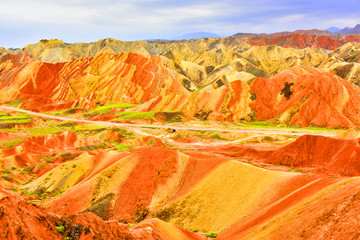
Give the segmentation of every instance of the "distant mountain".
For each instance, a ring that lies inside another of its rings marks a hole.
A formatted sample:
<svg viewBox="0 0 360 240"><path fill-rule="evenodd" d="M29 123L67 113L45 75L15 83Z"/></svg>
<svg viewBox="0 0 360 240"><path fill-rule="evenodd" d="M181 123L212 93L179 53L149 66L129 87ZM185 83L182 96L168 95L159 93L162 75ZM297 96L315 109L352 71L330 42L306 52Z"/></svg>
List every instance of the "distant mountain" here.
<svg viewBox="0 0 360 240"><path fill-rule="evenodd" d="M302 34L317 35L333 37L334 35L335 34L331 32L326 30L310 29L312 30L305 30L287 31L279 32L267 34L268 33L262 33L258 34L254 33L237 33L232 36L238 38L249 37L262 36L266 37L285 36L289 36L295 33Z"/></svg>
<svg viewBox="0 0 360 240"><path fill-rule="evenodd" d="M338 32L338 34L349 35L356 34L360 34L360 24L358 24L353 28L345 28L342 30Z"/></svg>
<svg viewBox="0 0 360 240"><path fill-rule="evenodd" d="M185 39L188 40L196 38L218 38L222 37L214 33L202 32L196 32L194 33L190 33L180 36L174 38L174 40L181 40Z"/></svg>
<svg viewBox="0 0 360 240"><path fill-rule="evenodd" d="M342 30L341 28L335 27L333 26L325 30L333 33L336 33Z"/></svg>

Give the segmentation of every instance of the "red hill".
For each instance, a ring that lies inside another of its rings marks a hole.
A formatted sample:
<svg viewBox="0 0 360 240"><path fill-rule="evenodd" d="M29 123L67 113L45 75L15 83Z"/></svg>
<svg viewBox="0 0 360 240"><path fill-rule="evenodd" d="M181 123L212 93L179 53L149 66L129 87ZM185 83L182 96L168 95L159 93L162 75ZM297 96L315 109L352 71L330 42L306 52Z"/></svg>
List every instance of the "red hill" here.
<svg viewBox="0 0 360 240"><path fill-rule="evenodd" d="M322 35L323 36L304 34L295 33L290 35L284 36L272 36L274 37L256 36L248 37L247 40L248 43L253 46L259 46L274 45L281 46L287 48L291 47L299 49L310 47L308 48L323 48L329 50L334 50L341 46L345 43L350 42L360 42L358 35L352 35L344 36L338 39L332 38L328 36Z"/></svg>
<svg viewBox="0 0 360 240"><path fill-rule="evenodd" d="M302 126L303 127L314 125L318 126L339 127L352 127L359 124L358 110L360 107L360 98L359 89L350 83L330 73L324 72L308 67L293 67L269 79L261 78L256 78L251 87L250 92L256 100L249 105L256 113L257 120L267 120L272 119L276 122Z"/></svg>

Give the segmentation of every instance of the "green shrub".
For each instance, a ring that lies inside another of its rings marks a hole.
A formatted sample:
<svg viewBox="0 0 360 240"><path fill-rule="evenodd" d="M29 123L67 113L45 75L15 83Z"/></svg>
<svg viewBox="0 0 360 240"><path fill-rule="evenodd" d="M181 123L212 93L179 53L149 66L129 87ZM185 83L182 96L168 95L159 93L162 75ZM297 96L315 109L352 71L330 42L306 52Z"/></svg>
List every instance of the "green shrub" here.
<svg viewBox="0 0 360 240"><path fill-rule="evenodd" d="M135 214L134 219L136 222L140 222L144 220L149 213L149 211L145 208L137 208Z"/></svg>
<svg viewBox="0 0 360 240"><path fill-rule="evenodd" d="M206 233L206 237L215 238L216 238L218 234L214 232L209 232L211 233Z"/></svg>
<svg viewBox="0 0 360 240"><path fill-rule="evenodd" d="M120 144L115 147L117 147L117 151L122 152L120 151L125 151L129 150L129 146L126 144Z"/></svg>
<svg viewBox="0 0 360 240"><path fill-rule="evenodd" d="M218 134L217 133L210 136L214 139L221 140L226 140L226 139L222 137Z"/></svg>
<svg viewBox="0 0 360 240"><path fill-rule="evenodd" d="M0 176L2 178L8 181L12 180L11 179L10 174L4 174Z"/></svg>
<svg viewBox="0 0 360 240"><path fill-rule="evenodd" d="M62 224L61 226L57 226L55 227L58 232L63 234L65 232L65 228Z"/></svg>

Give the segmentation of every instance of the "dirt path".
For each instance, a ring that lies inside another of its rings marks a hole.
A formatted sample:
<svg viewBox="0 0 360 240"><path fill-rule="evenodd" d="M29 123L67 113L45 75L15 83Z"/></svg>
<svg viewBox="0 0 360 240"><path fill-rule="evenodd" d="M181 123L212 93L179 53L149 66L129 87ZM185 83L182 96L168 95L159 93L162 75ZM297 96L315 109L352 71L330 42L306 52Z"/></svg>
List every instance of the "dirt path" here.
<svg viewBox="0 0 360 240"><path fill-rule="evenodd" d="M79 119L70 118L54 116L46 114L33 112L31 111L16 108L7 106L0 106L0 108L8 110L20 112L25 113L31 115L49 118L63 121L67 121L78 122L97 125L113 127L131 127L146 128L150 128L169 129L169 128L177 130L190 130L205 131L228 132L247 133L260 134L283 135L298 136L309 135L307 134L314 135L319 135L323 136L332 137L336 135L336 133L332 134L317 133L311 132L286 132L266 130L233 129L227 128L222 129L216 128L204 128L198 127L200 128L185 127L171 126L157 125L135 124L119 123L100 121L83 120Z"/></svg>

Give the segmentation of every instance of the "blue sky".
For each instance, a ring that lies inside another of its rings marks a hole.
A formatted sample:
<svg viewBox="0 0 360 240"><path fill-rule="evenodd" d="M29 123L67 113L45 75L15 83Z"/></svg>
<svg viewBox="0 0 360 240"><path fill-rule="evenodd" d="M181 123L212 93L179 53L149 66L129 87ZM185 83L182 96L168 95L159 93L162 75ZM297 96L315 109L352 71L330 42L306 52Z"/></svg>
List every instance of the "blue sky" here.
<svg viewBox="0 0 360 240"><path fill-rule="evenodd" d="M238 32L265 32L269 33L278 31L316 28L323 29L333 26L343 27L348 26L352 27L360 22L360 0L301 0L272 0L192 0L177 1L173 0L133 0L127 1L109 0L0 0L0 47L23 47L29 43L35 43L42 39L58 38L68 42L91 42L104 38L111 37L121 40L136 40L160 38L166 39L194 32L212 32L223 36L232 35Z"/></svg>

